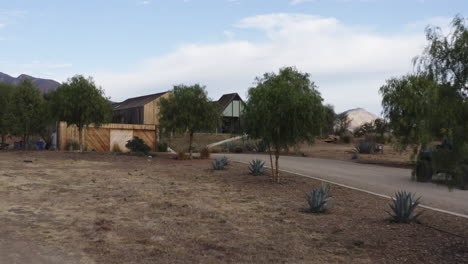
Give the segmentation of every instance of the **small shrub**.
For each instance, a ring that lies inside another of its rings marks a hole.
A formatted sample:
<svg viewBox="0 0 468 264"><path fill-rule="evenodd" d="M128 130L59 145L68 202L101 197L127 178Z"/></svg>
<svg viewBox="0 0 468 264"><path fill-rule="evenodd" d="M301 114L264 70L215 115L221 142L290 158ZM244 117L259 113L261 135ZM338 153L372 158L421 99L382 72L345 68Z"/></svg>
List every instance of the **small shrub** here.
<svg viewBox="0 0 468 264"><path fill-rule="evenodd" d="M212 164L213 170L224 170L226 166L225 160L224 162L223 159L215 159Z"/></svg>
<svg viewBox="0 0 468 264"><path fill-rule="evenodd" d="M225 164L223 165L228 166L230 165L230 161L225 155L222 159L221 157L221 161Z"/></svg>
<svg viewBox="0 0 468 264"><path fill-rule="evenodd" d="M165 142L160 142L162 143L158 143L157 147L157 151L160 152L167 152L168 150L168 144Z"/></svg>
<svg viewBox="0 0 468 264"><path fill-rule="evenodd" d="M355 146L356 153L357 152L361 154L370 154L374 153L376 147L376 143L374 141L360 140Z"/></svg>
<svg viewBox="0 0 468 264"><path fill-rule="evenodd" d="M244 152L244 148L241 146L237 146L234 148L234 152L236 153L240 153Z"/></svg>
<svg viewBox="0 0 468 264"><path fill-rule="evenodd" d="M359 153L357 152L353 152L352 157L353 160L355 160L359 159Z"/></svg>
<svg viewBox="0 0 468 264"><path fill-rule="evenodd" d="M69 151L73 151L80 150L80 145L78 141L74 140L69 140L67 144L67 148Z"/></svg>
<svg viewBox="0 0 468 264"><path fill-rule="evenodd" d="M129 149L133 152L138 152L143 153L146 155L148 154L151 149L148 145L145 144L144 140L136 136L134 136L132 140L129 140L125 146L125 147Z"/></svg>
<svg viewBox="0 0 468 264"><path fill-rule="evenodd" d="M416 198L414 193L403 191L399 191L395 193L395 198L390 205L392 212L388 212L391 217L393 222L402 223L407 223L418 220L417 219L422 213L415 213L415 209L420 203L420 197Z"/></svg>
<svg viewBox="0 0 468 264"><path fill-rule="evenodd" d="M112 152L121 153L122 151L120 147L117 143L114 143L112 150Z"/></svg>
<svg viewBox="0 0 468 264"><path fill-rule="evenodd" d="M263 175L264 171L264 166L265 162L261 160L257 159L253 160L252 160L249 165L250 174L254 176L259 176Z"/></svg>
<svg viewBox="0 0 468 264"><path fill-rule="evenodd" d="M228 150L228 152L232 152L231 153L235 152L235 147L236 149L237 145L238 144L231 142L224 144L224 148Z"/></svg>
<svg viewBox="0 0 468 264"><path fill-rule="evenodd" d="M267 145L264 140L261 140L256 143L256 151L260 153L263 153L267 151Z"/></svg>
<svg viewBox="0 0 468 264"><path fill-rule="evenodd" d="M207 147L205 147L201 149L200 152L200 159L209 159L210 157L210 149Z"/></svg>
<svg viewBox="0 0 468 264"><path fill-rule="evenodd" d="M256 150L256 146L255 142L249 141L245 141L244 144L244 149L249 152L252 152Z"/></svg>
<svg viewBox="0 0 468 264"><path fill-rule="evenodd" d="M188 156L187 156L185 151L183 149L182 151L178 151L177 154L177 158L175 159L180 160L187 160L188 158Z"/></svg>
<svg viewBox="0 0 468 264"><path fill-rule="evenodd" d="M330 199L330 185L326 183L322 183L321 187L319 189L315 189L311 192L306 194L306 198L309 205L309 211L312 213L321 213L325 212L328 208L328 202Z"/></svg>
<svg viewBox="0 0 468 264"><path fill-rule="evenodd" d="M346 135L343 135L341 139L342 139L342 142L346 144L350 144L353 140L353 136L349 134L344 134Z"/></svg>

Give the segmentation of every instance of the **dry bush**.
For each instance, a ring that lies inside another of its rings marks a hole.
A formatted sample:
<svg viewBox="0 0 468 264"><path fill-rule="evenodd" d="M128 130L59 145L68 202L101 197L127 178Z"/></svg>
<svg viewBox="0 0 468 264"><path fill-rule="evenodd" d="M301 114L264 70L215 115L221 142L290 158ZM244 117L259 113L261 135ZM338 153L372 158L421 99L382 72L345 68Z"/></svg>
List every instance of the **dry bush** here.
<svg viewBox="0 0 468 264"><path fill-rule="evenodd" d="M117 143L114 143L112 150L112 152L121 153L122 151L120 147Z"/></svg>
<svg viewBox="0 0 468 264"><path fill-rule="evenodd" d="M209 159L210 157L210 149L207 147L205 147L201 149L200 152L200 159Z"/></svg>
<svg viewBox="0 0 468 264"><path fill-rule="evenodd" d="M177 155L176 159L179 160L187 160L188 158L188 156L187 156L185 151L183 149L182 151L178 151L177 154Z"/></svg>

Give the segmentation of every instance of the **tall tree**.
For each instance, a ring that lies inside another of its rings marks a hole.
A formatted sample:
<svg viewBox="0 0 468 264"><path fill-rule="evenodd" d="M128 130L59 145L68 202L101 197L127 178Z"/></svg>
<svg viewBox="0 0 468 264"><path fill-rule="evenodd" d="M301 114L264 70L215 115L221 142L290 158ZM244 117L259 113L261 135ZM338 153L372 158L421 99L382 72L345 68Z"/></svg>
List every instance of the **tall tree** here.
<svg viewBox="0 0 468 264"><path fill-rule="evenodd" d="M93 124L98 127L102 124L110 121L112 114L112 105L105 96L104 91L96 85L91 77L86 78L80 75L76 75L60 86L52 95L52 111L57 118L61 121L66 121L68 125L76 125L79 131L80 143L80 150L82 151L84 147L84 135L83 130Z"/></svg>
<svg viewBox="0 0 468 264"><path fill-rule="evenodd" d="M458 16L453 19L451 33L445 37L438 27L427 27L426 35L429 43L421 56L415 58L414 62L417 70L416 74L388 80L386 84L379 90L383 96L382 104L384 109L384 115L389 119L391 128L394 134L398 136L403 147L412 144L418 144L419 148L430 146L436 140L447 142L450 148L446 150L437 151L437 153L444 151L443 155L436 155L436 151L432 158L437 170L446 172L454 177L452 183L463 185L468 184L468 121L468 71L468 35L467 22L465 18Z"/></svg>
<svg viewBox="0 0 468 264"><path fill-rule="evenodd" d="M309 74L300 72L295 67L287 67L280 69L279 73L266 73L261 77L256 78L256 87L249 89L249 95L243 115L245 130L250 137L264 140L267 144L269 149L272 172L274 181L279 182L280 180L278 160L282 149L287 149L303 142L313 142L315 137L319 135L324 122L324 114L325 110L322 104L323 100L317 90L317 86L309 78ZM272 153L274 151L275 159L275 164L273 164Z"/></svg>
<svg viewBox="0 0 468 264"><path fill-rule="evenodd" d="M11 94L13 90L14 87L12 85L5 83L0 83L0 138L1 142L0 149L2 148L5 142L5 138L7 134L11 133L11 131L10 124L7 122L12 118L8 118L11 113L9 111L9 105L11 98Z"/></svg>
<svg viewBox="0 0 468 264"><path fill-rule="evenodd" d="M204 86L200 86L199 83L191 86L181 85L175 86L167 99L162 97L159 103L160 107L160 111L159 115L161 128L171 131L175 131L189 134L189 146L188 150L191 159L192 157L192 147L195 132L203 130L214 129L216 128L220 121L221 115L221 109L219 105L211 101L208 97Z"/></svg>
<svg viewBox="0 0 468 264"><path fill-rule="evenodd" d="M344 113L337 114L335 120L335 134L339 136L341 136L349 132L349 129L351 121L348 117L348 115L345 111Z"/></svg>
<svg viewBox="0 0 468 264"><path fill-rule="evenodd" d="M23 141L23 149L26 149L27 142L30 136L41 132L45 128L45 124L43 123L44 113L44 101L39 89L35 87L29 79L26 79L13 89L8 107L9 114L7 120L8 121L11 134L22 137Z"/></svg>

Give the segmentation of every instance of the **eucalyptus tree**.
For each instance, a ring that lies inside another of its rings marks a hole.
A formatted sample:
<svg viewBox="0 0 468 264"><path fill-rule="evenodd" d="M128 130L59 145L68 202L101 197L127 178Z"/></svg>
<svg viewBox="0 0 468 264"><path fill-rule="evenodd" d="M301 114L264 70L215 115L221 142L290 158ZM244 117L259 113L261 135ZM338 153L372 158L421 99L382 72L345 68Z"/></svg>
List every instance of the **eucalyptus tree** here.
<svg viewBox="0 0 468 264"><path fill-rule="evenodd" d="M204 86L197 84L189 86L183 85L174 86L173 90L170 93L168 98L161 98L159 103L160 109L159 117L160 123L160 127L169 131L173 131L189 134L189 145L188 150L191 159L192 157L192 147L195 132L205 130L213 130L218 126L221 119L221 108L216 102L212 102L208 97Z"/></svg>
<svg viewBox="0 0 468 264"><path fill-rule="evenodd" d="M245 132L252 138L262 139L267 145L269 149L273 180L280 183L279 166L280 151L297 145L304 142L313 142L315 137L319 135L325 121L325 108L322 104L323 99L317 90L317 86L309 78L309 74L300 72L295 67L286 67L279 70L279 73L266 73L261 77L256 77L256 87L250 88L248 94L248 98L242 118L244 121ZM275 157L275 163L273 164L273 152Z"/></svg>

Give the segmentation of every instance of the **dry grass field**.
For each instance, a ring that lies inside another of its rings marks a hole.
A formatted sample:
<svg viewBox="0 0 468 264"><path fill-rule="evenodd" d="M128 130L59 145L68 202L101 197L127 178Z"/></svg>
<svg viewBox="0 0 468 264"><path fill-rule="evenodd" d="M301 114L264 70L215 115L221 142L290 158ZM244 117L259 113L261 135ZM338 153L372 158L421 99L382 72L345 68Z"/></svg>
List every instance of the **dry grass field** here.
<svg viewBox="0 0 468 264"><path fill-rule="evenodd" d="M299 147L299 151L306 154L309 157L343 160L352 161L361 163L399 167L411 167L410 160L411 162L411 152L408 150L401 153L395 149L392 145L388 144L384 145L384 153L368 154L360 154L358 160L352 160L352 154L355 148L354 144L334 143L327 143L320 141L316 141L313 145L303 144Z"/></svg>
<svg viewBox="0 0 468 264"><path fill-rule="evenodd" d="M22 152L0 152L0 260L22 250L33 253L51 254L61 261L53 263L468 263L468 220L426 210L418 224L392 224L387 219L388 200L332 185L332 207L328 213L320 215L305 213L305 192L320 185L317 181L292 175L284 175L284 184L272 184L267 176L256 177L248 175L244 164L232 164L226 171L211 171L209 160L177 161L167 154L152 158L96 153Z"/></svg>
<svg viewBox="0 0 468 264"><path fill-rule="evenodd" d="M235 135L228 134L224 134L202 133L194 133L194 139L193 146L196 150L210 144L218 142L232 137ZM172 138L168 137L162 137L161 141L167 143L172 149L176 151L187 150L189 145L189 135L174 135Z"/></svg>

